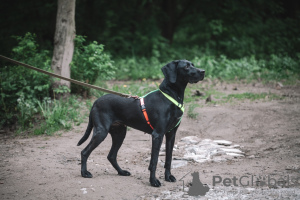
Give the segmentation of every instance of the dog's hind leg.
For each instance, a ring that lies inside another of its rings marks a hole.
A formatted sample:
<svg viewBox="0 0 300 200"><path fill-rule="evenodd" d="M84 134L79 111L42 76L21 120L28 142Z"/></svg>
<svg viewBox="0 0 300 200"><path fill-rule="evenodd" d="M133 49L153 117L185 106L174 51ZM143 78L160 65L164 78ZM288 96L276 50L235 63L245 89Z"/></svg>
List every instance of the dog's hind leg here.
<svg viewBox="0 0 300 200"><path fill-rule="evenodd" d="M130 172L121 169L117 162L117 154L123 142L126 135L127 128L128 127L122 124L113 124L110 128L109 132L110 132L112 139L112 146L107 158L115 169L117 170L119 175L125 176L129 176L131 175Z"/></svg>
<svg viewBox="0 0 300 200"><path fill-rule="evenodd" d="M94 125L93 134L92 138L89 144L82 150L81 155L81 173L82 177L88 178L92 178L92 174L88 171L87 170L87 160L92 151L105 139L108 133L108 128L102 125L98 117L96 124L94 120Z"/></svg>

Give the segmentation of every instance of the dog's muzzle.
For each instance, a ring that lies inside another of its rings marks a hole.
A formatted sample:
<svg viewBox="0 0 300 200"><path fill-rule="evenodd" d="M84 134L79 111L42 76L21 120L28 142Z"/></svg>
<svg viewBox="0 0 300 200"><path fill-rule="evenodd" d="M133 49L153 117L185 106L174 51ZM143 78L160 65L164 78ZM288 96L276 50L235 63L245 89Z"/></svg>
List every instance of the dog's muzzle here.
<svg viewBox="0 0 300 200"><path fill-rule="evenodd" d="M194 76L189 79L189 83L194 84L192 83L196 83L203 80L205 75L205 70L199 69L197 69L197 71L195 75L196 76Z"/></svg>

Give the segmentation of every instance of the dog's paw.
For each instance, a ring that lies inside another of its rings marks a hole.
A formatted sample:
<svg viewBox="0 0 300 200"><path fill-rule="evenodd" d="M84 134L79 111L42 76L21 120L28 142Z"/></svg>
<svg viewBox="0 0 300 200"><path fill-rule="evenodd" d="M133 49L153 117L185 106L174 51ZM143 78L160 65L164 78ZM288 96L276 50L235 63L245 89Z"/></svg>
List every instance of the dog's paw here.
<svg viewBox="0 0 300 200"><path fill-rule="evenodd" d="M123 171L118 172L118 175L125 176L130 176L131 174L131 173L125 170L121 170Z"/></svg>
<svg viewBox="0 0 300 200"><path fill-rule="evenodd" d="M87 178L92 178L93 177L91 173L88 171L81 171L81 173L82 177Z"/></svg>
<svg viewBox="0 0 300 200"><path fill-rule="evenodd" d="M169 176L165 176L165 180L169 182L176 182L176 178L172 175L167 175Z"/></svg>
<svg viewBox="0 0 300 200"><path fill-rule="evenodd" d="M160 181L157 179L155 178L151 179L150 177L150 182L151 186L156 187L160 187L161 185Z"/></svg>

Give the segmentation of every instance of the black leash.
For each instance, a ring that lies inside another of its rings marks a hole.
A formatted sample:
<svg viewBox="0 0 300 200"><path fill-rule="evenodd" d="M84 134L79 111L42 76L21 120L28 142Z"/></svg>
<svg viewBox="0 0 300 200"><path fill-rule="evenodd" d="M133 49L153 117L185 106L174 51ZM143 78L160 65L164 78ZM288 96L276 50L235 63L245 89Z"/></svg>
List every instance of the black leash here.
<svg viewBox="0 0 300 200"><path fill-rule="evenodd" d="M44 70L31 66L27 64L22 63L18 61L8 58L4 56L0 55L0 59L1 58L12 63L37 71L48 75L51 76L68 81L72 82L72 83L87 87L102 91L108 93L114 94L123 97L128 97L126 98L133 97L130 95L121 93L110 90L96 86L92 85L82 82L72 79L61 76Z"/></svg>

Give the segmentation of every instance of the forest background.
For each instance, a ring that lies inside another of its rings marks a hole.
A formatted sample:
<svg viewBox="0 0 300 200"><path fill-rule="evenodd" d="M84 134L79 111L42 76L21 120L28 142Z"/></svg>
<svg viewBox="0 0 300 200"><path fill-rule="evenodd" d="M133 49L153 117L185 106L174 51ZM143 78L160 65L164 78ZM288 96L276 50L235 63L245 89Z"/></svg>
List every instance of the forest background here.
<svg viewBox="0 0 300 200"><path fill-rule="evenodd" d="M224 81L245 81L279 82L283 84L293 84L298 83L300 71L300 2L291 0L239 0L189 0L185 1L173 0L133 0L119 1L97 0L77 0L75 15L76 32L75 47L71 68L71 78L90 83L105 86L105 80L113 79L118 80L135 80L158 79L162 78L161 67L172 60L183 59L191 60L198 67L206 70L206 78L217 79ZM65 101L57 101L53 99L54 93L61 93L70 92L68 88L51 89L51 77L0 61L0 78L1 88L0 111L0 129L5 128L15 129L21 132L33 127L37 122L41 122L38 128L32 131L37 134L50 134L61 128L70 128L74 122L79 124L82 120L77 111L81 104L78 100L78 96L73 95ZM53 51L57 9L57 1L15 0L11 1L1 1L0 14L0 54L46 70L51 71L51 59ZM71 85L72 94L87 96L93 95L89 89Z"/></svg>

